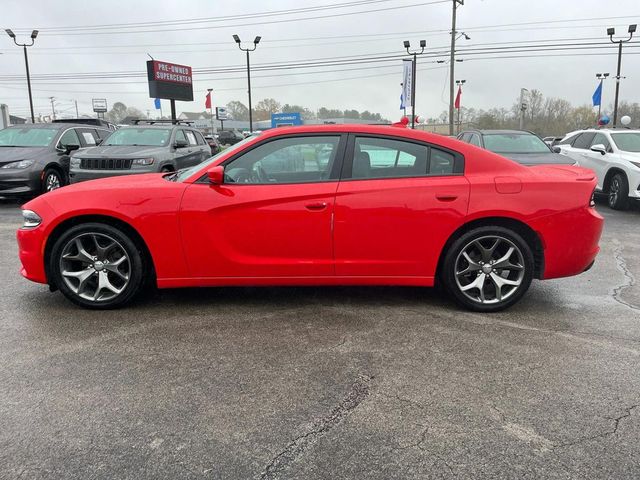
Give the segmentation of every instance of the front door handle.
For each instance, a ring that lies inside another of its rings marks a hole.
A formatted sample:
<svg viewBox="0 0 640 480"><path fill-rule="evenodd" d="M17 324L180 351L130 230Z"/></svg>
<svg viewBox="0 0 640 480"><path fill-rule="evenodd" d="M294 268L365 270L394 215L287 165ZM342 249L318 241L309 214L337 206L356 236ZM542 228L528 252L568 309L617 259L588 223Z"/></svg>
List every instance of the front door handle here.
<svg viewBox="0 0 640 480"><path fill-rule="evenodd" d="M458 196L454 194L448 194L445 193L441 194L436 194L436 199L445 202L450 202L455 200L459 197Z"/></svg>
<svg viewBox="0 0 640 480"><path fill-rule="evenodd" d="M313 211L316 211L323 210L327 207L327 203L325 202L317 202L319 203L314 203L306 205L306 209Z"/></svg>

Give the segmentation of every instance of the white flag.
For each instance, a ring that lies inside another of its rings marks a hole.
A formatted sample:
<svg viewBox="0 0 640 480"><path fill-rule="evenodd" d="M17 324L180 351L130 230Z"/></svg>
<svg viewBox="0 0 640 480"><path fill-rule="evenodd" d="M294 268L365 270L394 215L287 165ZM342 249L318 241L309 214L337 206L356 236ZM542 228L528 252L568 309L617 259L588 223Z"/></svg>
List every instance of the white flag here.
<svg viewBox="0 0 640 480"><path fill-rule="evenodd" d="M403 71L402 94L402 103L405 108L413 105L412 91L413 81L412 72L413 60L409 59L403 59Z"/></svg>

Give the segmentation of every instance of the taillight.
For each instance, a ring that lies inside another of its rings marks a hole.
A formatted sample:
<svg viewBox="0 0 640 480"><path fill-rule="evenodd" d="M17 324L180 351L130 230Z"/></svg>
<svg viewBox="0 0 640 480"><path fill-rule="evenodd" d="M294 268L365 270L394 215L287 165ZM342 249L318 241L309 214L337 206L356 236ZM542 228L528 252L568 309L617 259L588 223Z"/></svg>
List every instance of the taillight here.
<svg viewBox="0 0 640 480"><path fill-rule="evenodd" d="M595 207L595 188L590 198L589 205L591 207Z"/></svg>

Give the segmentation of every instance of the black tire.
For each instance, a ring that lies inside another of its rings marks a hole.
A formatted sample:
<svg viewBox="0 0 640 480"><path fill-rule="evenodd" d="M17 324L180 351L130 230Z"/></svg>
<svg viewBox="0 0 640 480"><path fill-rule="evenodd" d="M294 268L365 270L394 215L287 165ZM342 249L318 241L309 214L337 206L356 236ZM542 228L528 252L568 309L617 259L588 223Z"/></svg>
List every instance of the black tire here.
<svg viewBox="0 0 640 480"><path fill-rule="evenodd" d="M66 184L65 180L65 176L58 170L54 168L50 167L44 170L41 182L41 193L46 193L55 189L60 188Z"/></svg>
<svg viewBox="0 0 640 480"><path fill-rule="evenodd" d="M609 207L615 210L626 210L628 207L629 195L629 185L625 173L615 173L611 179L609 186L608 197L608 203Z"/></svg>
<svg viewBox="0 0 640 480"><path fill-rule="evenodd" d="M167 173L174 172L175 170L172 166L168 165L166 165L161 168L161 173Z"/></svg>
<svg viewBox="0 0 640 480"><path fill-rule="evenodd" d="M469 310L481 312L494 312L506 309L516 303L527 291L533 278L534 268L534 261L531 248L519 234L507 228L495 226L483 226L467 232L454 241L445 255L440 276L447 290L456 302ZM512 254L499 264L495 260L484 261L488 258L491 259L495 256L499 260L506 256L511 247L515 247ZM482 246L485 253L492 252L486 259L479 247ZM482 285L482 291L478 287L470 286L473 282ZM516 286L505 282L519 282ZM492 247L494 240L501 240ZM471 258L473 262L466 261L467 256ZM464 286L469 290L463 291ZM500 264L506 268L499 268ZM475 250L478 254L474 255Z"/></svg>
<svg viewBox="0 0 640 480"><path fill-rule="evenodd" d="M71 302L88 309L113 309L126 305L139 293L145 282L144 272L146 271L145 258L136 244L127 233L111 225L100 223L84 223L71 228L54 242L49 260L49 269L51 280ZM105 275L110 286L121 291L117 294L109 288L99 286L98 281L101 275ZM118 264L119 257L112 261L108 269L105 264L109 264L109 255L115 255L120 252L126 260ZM108 251L102 255L97 248L104 249L110 239L116 246L106 247ZM80 238L85 252L81 255L75 240ZM86 271L91 274L85 281L70 274L84 275ZM87 254L93 257L93 265L85 260ZM69 268L68 274L63 276L62 268ZM85 297L92 295L92 287L95 291L93 300ZM121 278L126 269L126 281ZM91 244L92 240L96 247L92 251ZM67 253L74 250L78 253L74 255ZM108 291L106 295L101 294L104 290ZM74 285L77 280L79 286ZM86 282L86 289L82 286ZM98 258L101 254L104 258Z"/></svg>

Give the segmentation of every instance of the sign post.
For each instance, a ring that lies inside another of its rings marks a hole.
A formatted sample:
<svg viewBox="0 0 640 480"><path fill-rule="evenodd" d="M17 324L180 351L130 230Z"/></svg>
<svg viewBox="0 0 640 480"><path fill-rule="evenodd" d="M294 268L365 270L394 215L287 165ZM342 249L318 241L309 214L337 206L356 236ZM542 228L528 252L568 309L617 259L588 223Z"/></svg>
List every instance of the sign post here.
<svg viewBox="0 0 640 480"><path fill-rule="evenodd" d="M107 105L107 100L105 99L94 98L92 101L93 111L98 114L97 117L100 118L104 118L104 112L105 114L108 110ZM77 109L77 102L76 104L76 111Z"/></svg>
<svg viewBox="0 0 640 480"><path fill-rule="evenodd" d="M223 124L224 120L228 118L227 111L228 110L224 107L216 107L216 119L220 121L221 123L221 130L223 130Z"/></svg>
<svg viewBox="0 0 640 480"><path fill-rule="evenodd" d="M176 100L185 101L193 101L193 88L192 71L191 67L154 60L146 61L147 65L147 69L150 98L170 99L171 113L171 118L174 124L177 120L175 102Z"/></svg>

